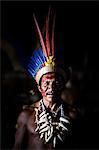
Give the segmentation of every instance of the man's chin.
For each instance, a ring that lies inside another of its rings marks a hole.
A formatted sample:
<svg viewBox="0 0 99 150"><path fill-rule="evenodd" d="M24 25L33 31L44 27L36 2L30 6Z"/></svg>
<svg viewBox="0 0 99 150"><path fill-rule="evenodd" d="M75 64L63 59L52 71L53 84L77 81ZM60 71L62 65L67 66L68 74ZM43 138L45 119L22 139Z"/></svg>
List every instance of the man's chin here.
<svg viewBox="0 0 99 150"><path fill-rule="evenodd" d="M53 100L53 96L51 95L52 96L47 96L47 101L51 102Z"/></svg>

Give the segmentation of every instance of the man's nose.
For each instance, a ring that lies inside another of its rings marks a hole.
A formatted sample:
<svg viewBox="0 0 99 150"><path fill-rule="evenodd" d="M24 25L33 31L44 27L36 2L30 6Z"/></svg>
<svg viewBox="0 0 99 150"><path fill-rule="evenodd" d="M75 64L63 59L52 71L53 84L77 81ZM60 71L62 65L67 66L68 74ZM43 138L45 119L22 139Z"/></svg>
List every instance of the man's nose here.
<svg viewBox="0 0 99 150"><path fill-rule="evenodd" d="M54 88L54 87L53 83L50 83L49 85L49 89L53 90Z"/></svg>
<svg viewBox="0 0 99 150"><path fill-rule="evenodd" d="M52 89L52 83L50 83L48 87L50 89Z"/></svg>

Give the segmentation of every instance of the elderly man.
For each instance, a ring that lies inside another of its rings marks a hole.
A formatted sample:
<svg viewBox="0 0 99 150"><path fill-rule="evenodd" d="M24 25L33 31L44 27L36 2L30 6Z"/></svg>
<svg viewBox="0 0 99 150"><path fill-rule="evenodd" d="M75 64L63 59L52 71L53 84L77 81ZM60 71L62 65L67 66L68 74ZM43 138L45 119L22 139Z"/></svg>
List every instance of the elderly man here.
<svg viewBox="0 0 99 150"><path fill-rule="evenodd" d="M54 52L54 32L55 18L53 19L52 32L52 37L50 40L49 35L49 28L50 10L47 18L46 21L46 44L45 44L36 19L34 15L34 20L36 25L40 40L41 46L43 48L40 48L34 51L32 56L29 61L27 69L28 71L36 81L38 85L38 88L42 95L42 99L38 102L34 103L34 105L28 109L26 109L22 111L18 118L17 123L17 129L15 137L15 143L13 149L28 149L30 150L35 149L33 150L40 149L38 150L47 149L54 149L52 148L60 149L65 148L70 132L70 120L68 116L68 112L66 108L66 106L61 99L61 93L64 88L66 80L66 76L65 71L58 67L55 57Z"/></svg>

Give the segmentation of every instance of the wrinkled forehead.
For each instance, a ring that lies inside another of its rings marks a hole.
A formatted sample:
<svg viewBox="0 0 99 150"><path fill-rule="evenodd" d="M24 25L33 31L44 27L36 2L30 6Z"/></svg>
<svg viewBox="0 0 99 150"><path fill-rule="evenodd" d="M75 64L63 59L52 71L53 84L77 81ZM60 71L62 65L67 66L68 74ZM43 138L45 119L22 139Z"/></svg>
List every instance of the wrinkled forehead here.
<svg viewBox="0 0 99 150"><path fill-rule="evenodd" d="M46 80L62 80L62 78L59 74L55 73L48 73L44 75L43 74L41 81L44 82Z"/></svg>
<svg viewBox="0 0 99 150"><path fill-rule="evenodd" d="M56 75L55 73L48 73L44 75L43 74L42 80L45 79L54 79Z"/></svg>

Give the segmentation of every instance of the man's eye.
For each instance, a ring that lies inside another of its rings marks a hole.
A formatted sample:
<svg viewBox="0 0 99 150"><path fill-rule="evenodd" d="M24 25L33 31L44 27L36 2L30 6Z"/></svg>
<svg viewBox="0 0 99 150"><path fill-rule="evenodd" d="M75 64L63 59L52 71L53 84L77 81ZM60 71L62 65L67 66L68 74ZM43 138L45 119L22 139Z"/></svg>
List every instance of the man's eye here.
<svg viewBox="0 0 99 150"><path fill-rule="evenodd" d="M42 85L45 87L48 85L46 83Z"/></svg>
<svg viewBox="0 0 99 150"><path fill-rule="evenodd" d="M44 85L43 86L45 87L50 83L46 82L42 84Z"/></svg>
<svg viewBox="0 0 99 150"><path fill-rule="evenodd" d="M59 85L59 81L56 81L55 84L58 85Z"/></svg>

